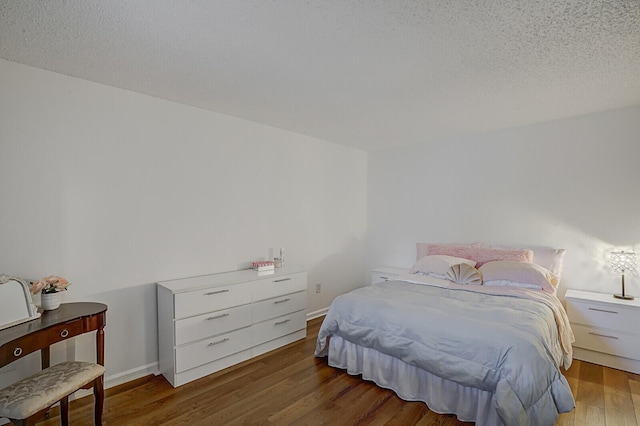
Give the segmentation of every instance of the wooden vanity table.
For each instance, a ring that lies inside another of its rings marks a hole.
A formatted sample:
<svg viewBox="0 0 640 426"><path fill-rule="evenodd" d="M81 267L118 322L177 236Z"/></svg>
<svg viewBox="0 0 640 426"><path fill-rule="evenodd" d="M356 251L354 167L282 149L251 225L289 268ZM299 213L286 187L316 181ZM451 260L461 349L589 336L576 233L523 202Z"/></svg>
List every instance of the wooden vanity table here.
<svg viewBox="0 0 640 426"><path fill-rule="evenodd" d="M50 361L50 345L89 332L96 331L96 351L97 363L104 366L104 328L106 324L106 316L107 306L101 303L85 302L62 303L58 309L43 312L39 318L0 330L0 368L33 352L40 350L42 369L48 368Z"/></svg>

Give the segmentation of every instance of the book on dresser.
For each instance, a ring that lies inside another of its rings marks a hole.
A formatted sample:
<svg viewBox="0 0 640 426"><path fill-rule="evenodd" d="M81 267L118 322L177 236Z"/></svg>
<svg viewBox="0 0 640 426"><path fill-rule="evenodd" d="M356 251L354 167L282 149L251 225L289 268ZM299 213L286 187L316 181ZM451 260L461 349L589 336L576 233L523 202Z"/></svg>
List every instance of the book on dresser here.
<svg viewBox="0 0 640 426"><path fill-rule="evenodd" d="M273 261L254 261L256 262L252 262L252 269L259 272L272 271L275 269L275 265Z"/></svg>
<svg viewBox="0 0 640 426"><path fill-rule="evenodd" d="M171 384L176 387L306 337L306 304L307 276L306 272L290 268L279 268L267 277L252 269L167 281L157 283L159 347L159 370Z"/></svg>

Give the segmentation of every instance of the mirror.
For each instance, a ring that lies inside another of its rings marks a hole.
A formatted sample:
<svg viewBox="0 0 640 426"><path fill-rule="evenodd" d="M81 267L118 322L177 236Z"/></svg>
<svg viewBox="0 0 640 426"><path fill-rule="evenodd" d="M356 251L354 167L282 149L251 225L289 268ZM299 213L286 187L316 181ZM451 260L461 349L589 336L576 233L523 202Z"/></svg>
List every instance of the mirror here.
<svg viewBox="0 0 640 426"><path fill-rule="evenodd" d="M33 304L29 286L25 280L16 277L12 277L2 274L0 277L0 329L7 328L17 324L39 318L40 314L37 310L36 306Z"/></svg>

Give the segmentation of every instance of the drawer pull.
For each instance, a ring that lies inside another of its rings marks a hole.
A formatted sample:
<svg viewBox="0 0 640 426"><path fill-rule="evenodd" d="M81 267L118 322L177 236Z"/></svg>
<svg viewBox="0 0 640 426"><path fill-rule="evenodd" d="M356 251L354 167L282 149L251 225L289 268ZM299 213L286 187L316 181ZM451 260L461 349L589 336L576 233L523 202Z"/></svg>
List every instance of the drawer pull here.
<svg viewBox="0 0 640 426"><path fill-rule="evenodd" d="M281 278L283 279L274 280L274 282L279 283L277 282L282 282L291 280L291 278Z"/></svg>
<svg viewBox="0 0 640 426"><path fill-rule="evenodd" d="M226 342L230 340L229 338L224 338L224 339L217 341L209 343L208 346L213 346Z"/></svg>
<svg viewBox="0 0 640 426"><path fill-rule="evenodd" d="M222 290L214 291L205 293L205 295L212 295L224 293L229 292L229 290L228 289L224 289Z"/></svg>
<svg viewBox="0 0 640 426"><path fill-rule="evenodd" d="M600 337L603 337L613 339L617 339L619 338L615 336L611 336L597 333L591 332L588 333L588 334Z"/></svg>
<svg viewBox="0 0 640 426"><path fill-rule="evenodd" d="M281 325L287 323L291 321L290 319L284 319L286 320L279 321L274 324L274 325L278 326L276 325Z"/></svg>
<svg viewBox="0 0 640 426"><path fill-rule="evenodd" d="M20 356L23 352L23 349L19 347L18 347L14 349L13 354L16 357Z"/></svg>
<svg viewBox="0 0 640 426"><path fill-rule="evenodd" d="M277 304L286 302L291 300L290 298L286 298L284 299L275 301L274 304Z"/></svg>
<svg viewBox="0 0 640 426"><path fill-rule="evenodd" d="M390 278L385 276L380 276L379 278L384 280L388 280Z"/></svg>
<svg viewBox="0 0 640 426"><path fill-rule="evenodd" d="M594 311L603 312L607 313L618 314L618 312L614 311L606 310L602 309L594 308L589 307L588 309Z"/></svg>
<svg viewBox="0 0 640 426"><path fill-rule="evenodd" d="M229 316L230 315L228 313L220 314L220 315L212 316L205 319L208 320L213 320L218 319Z"/></svg>
<svg viewBox="0 0 640 426"><path fill-rule="evenodd" d="M69 331L67 329L63 329L60 333L60 336L63 338L65 338L69 336Z"/></svg>

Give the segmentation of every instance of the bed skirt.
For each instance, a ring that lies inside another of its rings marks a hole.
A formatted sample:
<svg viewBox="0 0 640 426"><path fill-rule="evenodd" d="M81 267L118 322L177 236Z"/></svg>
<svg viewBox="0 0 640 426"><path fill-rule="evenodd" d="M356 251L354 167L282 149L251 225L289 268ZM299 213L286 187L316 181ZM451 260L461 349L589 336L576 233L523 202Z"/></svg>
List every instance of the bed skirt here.
<svg viewBox="0 0 640 426"><path fill-rule="evenodd" d="M433 411L440 414L455 414L460 421L476 422L478 426L486 426L503 425L492 403L493 394L487 391L462 385L439 377L414 366L407 364L400 360L372 349L359 346L334 335L329 339L328 364L333 367L344 369L351 375L362 375L363 379L373 381L380 387L393 390L401 399L408 401L422 401Z"/></svg>

